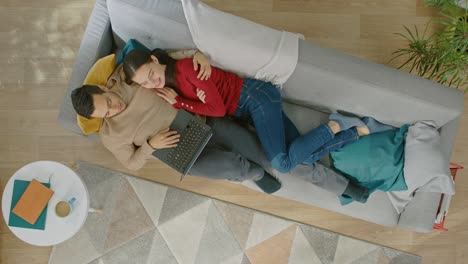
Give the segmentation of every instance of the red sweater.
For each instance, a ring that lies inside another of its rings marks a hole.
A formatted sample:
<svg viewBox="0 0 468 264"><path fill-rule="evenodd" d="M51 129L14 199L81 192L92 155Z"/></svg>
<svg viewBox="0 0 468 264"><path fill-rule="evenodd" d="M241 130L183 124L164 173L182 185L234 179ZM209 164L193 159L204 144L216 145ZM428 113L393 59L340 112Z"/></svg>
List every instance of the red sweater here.
<svg viewBox="0 0 468 264"><path fill-rule="evenodd" d="M182 108L190 112L208 116L215 116L234 115L237 107L242 87L244 80L233 73L227 72L211 66L211 77L207 80L201 80L197 79L198 72L193 69L193 64L192 59L184 59L176 62L176 84L180 91L180 95L176 97L176 103L172 105L178 109ZM197 96L197 88L205 92L205 103L199 100Z"/></svg>

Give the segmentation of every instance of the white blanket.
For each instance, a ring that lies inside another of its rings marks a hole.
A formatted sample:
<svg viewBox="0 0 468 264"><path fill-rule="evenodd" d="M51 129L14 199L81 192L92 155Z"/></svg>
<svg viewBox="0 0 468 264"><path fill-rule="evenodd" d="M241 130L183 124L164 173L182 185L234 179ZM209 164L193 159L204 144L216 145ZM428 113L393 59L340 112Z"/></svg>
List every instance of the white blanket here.
<svg viewBox="0 0 468 264"><path fill-rule="evenodd" d="M415 192L431 192L442 193L448 195L455 195L455 189L453 179L450 173L448 163L441 151L441 140L438 128L434 121L420 121L410 127L406 136L404 170L404 175L408 190L402 191L387 192L388 197L392 203L397 212L401 213L409 202L414 196Z"/></svg>
<svg viewBox="0 0 468 264"><path fill-rule="evenodd" d="M192 37L199 50L209 57L213 65L238 74L244 77L250 77L267 81L280 85L286 82L293 72L297 64L299 39L302 35L276 30L212 8L196 0L182 0L184 11Z"/></svg>

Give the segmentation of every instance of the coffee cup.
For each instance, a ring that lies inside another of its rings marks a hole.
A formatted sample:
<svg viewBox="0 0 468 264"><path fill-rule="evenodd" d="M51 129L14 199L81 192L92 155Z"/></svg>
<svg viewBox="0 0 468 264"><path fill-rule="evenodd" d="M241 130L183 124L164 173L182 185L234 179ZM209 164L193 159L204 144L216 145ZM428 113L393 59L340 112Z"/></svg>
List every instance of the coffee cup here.
<svg viewBox="0 0 468 264"><path fill-rule="evenodd" d="M55 207L55 212L58 217L62 217L63 218L69 216L73 210L73 206L76 200L74 197L68 200L63 200L58 202Z"/></svg>

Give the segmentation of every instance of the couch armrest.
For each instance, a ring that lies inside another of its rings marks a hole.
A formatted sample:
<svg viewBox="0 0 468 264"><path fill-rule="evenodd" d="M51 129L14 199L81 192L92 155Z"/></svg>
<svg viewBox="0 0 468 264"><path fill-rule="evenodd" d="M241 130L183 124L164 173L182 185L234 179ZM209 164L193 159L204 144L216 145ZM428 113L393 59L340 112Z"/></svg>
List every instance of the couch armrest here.
<svg viewBox="0 0 468 264"><path fill-rule="evenodd" d="M441 196L441 193L423 192L416 192L413 198L410 202L405 208L401 214L398 222L398 226L403 229L420 232L427 233L433 230L434 223L436 216Z"/></svg>
<svg viewBox="0 0 468 264"><path fill-rule="evenodd" d="M98 59L111 53L113 43L111 26L107 9L107 5L105 0L97 0L91 15L80 46L68 86L67 90L66 90L58 118L59 123L66 128L77 134L84 135L76 122L76 113L73 108L70 97L72 90L82 85L85 78L89 70ZM92 137L97 138L94 134Z"/></svg>
<svg viewBox="0 0 468 264"><path fill-rule="evenodd" d="M440 201L441 195L440 193L421 192L416 192L414 197L401 214L399 219L398 226L404 229L421 232L429 232L433 230L434 222ZM458 127L460 122L460 117L459 117L442 126L440 129L441 141L443 155L446 159L447 167L452 153L452 152Z"/></svg>
<svg viewBox="0 0 468 264"><path fill-rule="evenodd" d="M461 119L461 113L460 116L457 118L449 122L442 127L439 130L441 138L441 150L443 154L443 155L446 159L447 167L451 159L452 154L456 141L456 139L457 133Z"/></svg>

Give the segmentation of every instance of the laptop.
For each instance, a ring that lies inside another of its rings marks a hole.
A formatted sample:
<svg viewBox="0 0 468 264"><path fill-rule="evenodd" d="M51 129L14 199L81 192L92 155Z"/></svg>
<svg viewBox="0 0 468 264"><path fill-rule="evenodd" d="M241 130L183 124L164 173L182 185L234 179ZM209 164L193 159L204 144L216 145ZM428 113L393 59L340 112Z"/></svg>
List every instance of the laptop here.
<svg viewBox="0 0 468 264"><path fill-rule="evenodd" d="M183 110L179 110L174 120L170 126L170 131L176 131L180 135L180 139L176 147L173 148L159 149L153 152L152 155L177 171L181 173L180 182L189 171L213 135L211 127L207 125L193 115Z"/></svg>

